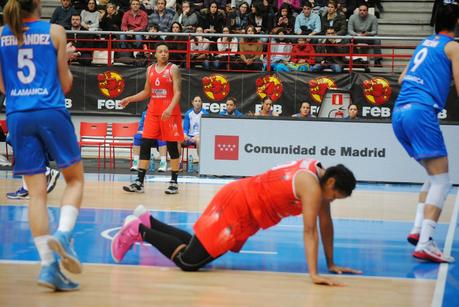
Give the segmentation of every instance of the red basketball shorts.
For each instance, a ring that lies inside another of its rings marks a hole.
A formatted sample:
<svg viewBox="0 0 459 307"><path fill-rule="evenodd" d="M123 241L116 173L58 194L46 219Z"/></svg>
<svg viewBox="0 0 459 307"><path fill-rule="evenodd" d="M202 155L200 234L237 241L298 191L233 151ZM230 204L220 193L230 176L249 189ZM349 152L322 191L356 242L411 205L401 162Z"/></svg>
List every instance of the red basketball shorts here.
<svg viewBox="0 0 459 307"><path fill-rule="evenodd" d="M143 133L142 137L150 139L158 139L164 141L179 142L183 142L184 138L184 134L182 124L182 120L180 115L173 115L165 120L161 120L161 115L152 115L147 113L145 119Z"/></svg>
<svg viewBox="0 0 459 307"><path fill-rule="evenodd" d="M214 197L206 209L194 225L194 232L209 254L215 258L230 250L237 253L242 247L248 238L257 232L260 228L253 217L247 204L246 199L240 187L240 182L236 181L224 186Z"/></svg>

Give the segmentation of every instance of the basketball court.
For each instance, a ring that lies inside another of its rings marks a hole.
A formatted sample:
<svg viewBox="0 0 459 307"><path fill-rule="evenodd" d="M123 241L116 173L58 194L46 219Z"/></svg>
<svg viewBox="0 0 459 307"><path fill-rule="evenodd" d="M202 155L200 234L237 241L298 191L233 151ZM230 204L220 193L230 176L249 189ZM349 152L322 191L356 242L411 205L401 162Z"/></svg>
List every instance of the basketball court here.
<svg viewBox="0 0 459 307"><path fill-rule="evenodd" d="M7 200L4 194L17 189L22 181L12 177L12 172L2 171L0 178L0 306L139 306L150 305L173 306L380 306L455 306L459 300L459 272L457 265L423 263L410 256L414 248L404 239L411 228L419 185L360 183L351 198L333 202L332 209L335 225L335 260L338 265L349 266L364 271L361 276L333 276L336 280L345 283L346 287L329 287L313 285L308 277L303 245L301 217L287 218L271 229L259 232L247 242L240 254L228 253L207 266L205 270L192 273L182 272L150 245L137 245L127 254L122 263L117 264L111 259L110 242L126 216L139 204L146 206L156 218L190 231L194 222L218 189L231 180L181 177L180 194L166 196L164 192L169 176L149 176L143 194L130 194L122 191L121 187L132 179L130 175L87 174L83 205L75 230L75 247L84 265L83 275L70 276L81 283L81 290L73 293L54 293L35 285L39 269L38 257L28 226L26 200ZM459 201L457 188L452 188L434 238L440 246L459 260L458 214ZM60 179L56 188L49 196L49 217L54 231L58 220L58 205L65 183ZM327 272L322 250L319 259L319 270L323 275Z"/></svg>

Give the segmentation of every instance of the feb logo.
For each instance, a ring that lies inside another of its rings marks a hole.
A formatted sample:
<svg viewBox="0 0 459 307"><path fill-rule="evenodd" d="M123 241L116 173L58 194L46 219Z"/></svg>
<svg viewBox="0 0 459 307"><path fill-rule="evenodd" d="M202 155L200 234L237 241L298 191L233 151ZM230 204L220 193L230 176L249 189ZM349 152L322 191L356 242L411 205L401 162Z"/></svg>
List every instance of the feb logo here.
<svg viewBox="0 0 459 307"><path fill-rule="evenodd" d="M276 101L282 96L283 92L283 88L282 83L278 77L274 75L266 75L266 76L258 78L256 81L256 89L258 96L262 99L267 96L274 102Z"/></svg>
<svg viewBox="0 0 459 307"><path fill-rule="evenodd" d="M323 100L327 90L330 88L336 88L336 84L333 79L331 79L327 77L317 77L319 78L311 79L309 82L310 93L311 97L316 103L320 104Z"/></svg>
<svg viewBox="0 0 459 307"><path fill-rule="evenodd" d="M211 100L216 101L220 101L226 98L230 91L230 85L228 81L224 76L216 74L216 75L207 76L203 77L201 81L202 81L203 91L207 97Z"/></svg>
<svg viewBox="0 0 459 307"><path fill-rule="evenodd" d="M124 91L125 85L125 81L119 73L111 71L106 71L97 75L98 85L100 92L105 96L109 98L113 98L117 97Z"/></svg>
<svg viewBox="0 0 459 307"><path fill-rule="evenodd" d="M392 93L392 89L389 82L385 79L380 77L376 77L371 79L363 81L363 88L365 97L368 102L374 105L381 105L387 102L390 98Z"/></svg>

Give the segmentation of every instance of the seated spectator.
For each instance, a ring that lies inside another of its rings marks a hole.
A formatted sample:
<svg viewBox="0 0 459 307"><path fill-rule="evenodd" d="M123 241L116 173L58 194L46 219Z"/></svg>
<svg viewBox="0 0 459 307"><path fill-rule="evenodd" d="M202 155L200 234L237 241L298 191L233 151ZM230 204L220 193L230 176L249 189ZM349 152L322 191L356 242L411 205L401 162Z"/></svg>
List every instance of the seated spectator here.
<svg viewBox="0 0 459 307"><path fill-rule="evenodd" d="M267 96L265 96L262 101L261 109L254 114L256 116L279 116L279 114L278 113L273 111L273 101Z"/></svg>
<svg viewBox="0 0 459 307"><path fill-rule="evenodd" d="M272 32L273 35L277 35L277 37L272 39L270 47L270 51L271 55L270 60L271 70L277 71L285 71L285 66L289 63L290 59L290 55L292 50L292 45L286 41L284 36L285 32L283 28L275 28ZM267 60L264 64L267 65Z"/></svg>
<svg viewBox="0 0 459 307"><path fill-rule="evenodd" d="M287 66L290 71L303 71L301 72L309 71L311 66L315 64L315 50L312 44L307 40L302 37L301 36L298 40L297 44L294 45L292 51L290 62Z"/></svg>
<svg viewBox="0 0 459 307"><path fill-rule="evenodd" d="M270 16L264 13L261 9L260 5L252 3L251 8L251 12L249 15L249 24L254 26L256 31L256 34L265 34L270 33L273 27L272 22L272 16Z"/></svg>
<svg viewBox="0 0 459 307"><path fill-rule="evenodd" d="M102 17L99 23L99 27L104 31L121 31L122 15L122 13L119 13L115 4L109 2L107 5L106 9L102 12Z"/></svg>
<svg viewBox="0 0 459 307"><path fill-rule="evenodd" d="M129 34L120 34L121 46L124 49L128 47L126 40L135 38L135 42L133 44L135 49L141 49L143 38L142 34L136 34L136 32L141 32L146 30L148 23L148 18L146 13L142 10L140 10L140 0L131 0L131 9L124 13L122 20L121 29L124 32L128 32Z"/></svg>
<svg viewBox="0 0 459 307"><path fill-rule="evenodd" d="M310 71L310 67L315 64L315 51L313 45L309 43L309 40L307 40L302 37L301 36L298 40L297 44L294 45L291 54L290 61L285 62L277 64L276 69L277 72L283 72L299 71L303 72Z"/></svg>
<svg viewBox="0 0 459 307"><path fill-rule="evenodd" d="M199 25L204 29L204 33L221 33L223 28L226 23L226 19L224 13L218 10L218 5L216 1L212 1L207 8L201 12L201 18L199 18ZM215 41L218 39L215 37L209 39Z"/></svg>
<svg viewBox="0 0 459 307"><path fill-rule="evenodd" d="M73 46L77 49L76 57L72 59L73 62L77 62L82 65L90 65L92 61L93 55L93 51L87 50L79 50L82 48L93 48L93 41L90 40L95 38L93 35L89 35L77 33L73 33L67 32L67 38L68 42L72 42ZM76 31L89 31L81 26L81 16L77 13L71 16L71 29L69 30Z"/></svg>
<svg viewBox="0 0 459 307"><path fill-rule="evenodd" d="M237 111L237 99L234 97L228 97L226 101L226 109L220 112L219 115L226 116L230 116L239 117L243 115L238 109Z"/></svg>
<svg viewBox="0 0 459 307"><path fill-rule="evenodd" d="M299 0L277 0L277 3L278 13L281 11L282 7L287 6L289 7L289 11L292 11L296 13L300 13L302 9L302 5L303 1Z"/></svg>
<svg viewBox="0 0 459 307"><path fill-rule="evenodd" d="M237 10L230 14L229 19L229 24L232 32L235 33L243 33L249 24L249 5L247 2L243 2L239 7Z"/></svg>
<svg viewBox="0 0 459 307"><path fill-rule="evenodd" d="M183 31L183 32L188 33L189 33L195 32L195 30L198 24L198 18L196 13L191 10L191 6L189 1L183 1L182 5L181 10L176 13L174 17L173 22L178 22L182 25Z"/></svg>
<svg viewBox="0 0 459 307"><path fill-rule="evenodd" d="M160 32L170 32L174 17L174 15L171 11L167 10L166 9L166 0L157 0L156 4L156 8L149 16L149 21L148 19L149 26L154 25L152 24L157 24L159 27Z"/></svg>
<svg viewBox="0 0 459 307"><path fill-rule="evenodd" d="M190 51L191 65L192 68L198 65L202 65L203 68L209 70L209 53L210 41L206 38L202 36L203 32L203 28L199 26L196 29L196 34L201 34L194 37L191 41Z"/></svg>
<svg viewBox="0 0 459 307"><path fill-rule="evenodd" d="M297 16L295 20L295 25L294 30L296 34L309 35L315 35L320 34L321 30L321 22L320 17L316 13L312 13L312 6L310 2L305 2L303 5L303 9L302 13Z"/></svg>
<svg viewBox="0 0 459 307"><path fill-rule="evenodd" d="M247 70L261 70L263 66L262 59L263 46L261 42L256 38L244 37L240 39L239 46L239 50L240 54L236 59L234 65L234 69ZM247 34L255 34L255 28L252 26L248 26L246 30Z"/></svg>
<svg viewBox="0 0 459 307"><path fill-rule="evenodd" d="M345 36L347 33L347 24L346 17L342 13L337 10L337 3L332 0L328 2L327 10L321 17L322 35L325 35L327 27L333 27L337 36Z"/></svg>
<svg viewBox="0 0 459 307"><path fill-rule="evenodd" d="M155 24L154 24L149 27L148 33L152 33L150 34L145 36L146 41L145 42L143 46L143 49L147 58L149 58L155 61L154 56L154 50L157 44L163 40L159 32L159 26Z"/></svg>
<svg viewBox="0 0 459 307"><path fill-rule="evenodd" d="M99 23L101 16L101 15L97 9L96 11L96 0L88 0L86 9L83 9L80 14L81 18L81 27L87 30L91 31L95 31L99 30Z"/></svg>
<svg viewBox="0 0 459 307"><path fill-rule="evenodd" d="M286 34L289 35L293 34L294 32L295 19L292 14L291 8L288 4L284 3L279 9L279 10L275 16L274 21L274 26L276 27L280 27L284 28Z"/></svg>
<svg viewBox="0 0 459 307"><path fill-rule="evenodd" d="M327 5L328 0L309 0L312 6L314 11L318 14L321 15L326 11Z"/></svg>
<svg viewBox="0 0 459 307"><path fill-rule="evenodd" d="M348 108L348 117L347 115L346 119L353 120L358 119L358 108L356 104L350 104Z"/></svg>
<svg viewBox="0 0 459 307"><path fill-rule="evenodd" d="M335 55L327 56L323 56L315 57L319 64L315 64L310 70L314 72L319 72L326 68L331 69L334 73L339 73L343 71L344 59L345 54L347 54L347 48L342 45L342 40L340 39L328 38L320 40L320 44L316 48L317 53L324 54L342 54L342 56ZM337 36L333 27L329 27L326 31L326 36Z"/></svg>
<svg viewBox="0 0 459 307"><path fill-rule="evenodd" d="M183 126L184 134L184 140L183 145L186 146L193 144L196 146L198 154L199 152L200 140L200 121L203 114L208 114L208 112L202 108L202 100L200 96L195 96L192 101L192 107L185 113L184 118Z"/></svg>
<svg viewBox="0 0 459 307"><path fill-rule="evenodd" d="M311 106L309 102L303 102L301 103L300 112L293 115L292 116L292 117L297 118L308 119L306 118L311 118L315 117L311 114Z"/></svg>
<svg viewBox="0 0 459 307"><path fill-rule="evenodd" d="M277 12L277 7L275 7L274 0L265 0L259 1L261 0L257 1L262 4L261 5L260 7L262 12L267 15L271 18L274 18L275 12Z"/></svg>
<svg viewBox="0 0 459 307"><path fill-rule="evenodd" d="M119 12L123 14L129 10L130 8L130 0L110 0L110 2L114 3L118 8Z"/></svg>
<svg viewBox="0 0 459 307"><path fill-rule="evenodd" d="M79 14L78 13L71 3L71 0L61 0L61 6L55 8L50 20L50 23L62 25L67 31L71 28L71 19L72 15L77 14Z"/></svg>
<svg viewBox="0 0 459 307"><path fill-rule="evenodd" d="M235 37L228 37L224 36L226 37L221 37L217 39L217 47L218 53L214 56L214 60L211 65L216 69L223 68L227 68L234 60L236 56L238 49L238 39ZM223 34L230 34L230 29L226 25L223 29Z"/></svg>
<svg viewBox="0 0 459 307"><path fill-rule="evenodd" d="M354 36L363 37L378 36L378 24L377 19L375 16L368 14L368 7L366 4L362 4L359 6L359 10L357 14L353 14L349 19L348 24L348 34ZM370 45L374 45L373 52L376 56L374 60L375 62L375 66L382 66L381 50L380 46L382 42L380 40L360 39L355 42L357 43L361 43ZM365 50L364 53L368 53Z"/></svg>
<svg viewBox="0 0 459 307"><path fill-rule="evenodd" d="M171 36L167 36L165 40L169 47L169 61L175 64L180 67L183 67L185 64L186 58L187 42L188 40L186 36L173 35ZM174 22L171 27L171 33L182 33L182 27L180 23Z"/></svg>
<svg viewBox="0 0 459 307"><path fill-rule="evenodd" d="M204 0L203 3L204 7L209 7L211 3L215 2L217 5L219 10L223 10L224 12L227 2L226 0Z"/></svg>

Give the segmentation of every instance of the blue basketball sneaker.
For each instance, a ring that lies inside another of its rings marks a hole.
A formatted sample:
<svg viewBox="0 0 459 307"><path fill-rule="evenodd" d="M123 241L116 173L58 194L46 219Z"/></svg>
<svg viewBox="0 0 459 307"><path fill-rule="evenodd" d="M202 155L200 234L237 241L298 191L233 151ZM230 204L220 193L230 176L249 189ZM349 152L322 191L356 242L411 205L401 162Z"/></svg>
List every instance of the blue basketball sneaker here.
<svg viewBox="0 0 459 307"><path fill-rule="evenodd" d="M10 199L29 199L28 195L28 191L21 186L18 190L14 192L10 192L6 193L7 198Z"/></svg>
<svg viewBox="0 0 459 307"><path fill-rule="evenodd" d="M61 257L61 263L63 267L71 273L78 274L82 272L82 267L77 255L73 248L73 242L71 242L71 232L66 232L56 231L53 235L48 241L48 246Z"/></svg>
<svg viewBox="0 0 459 307"><path fill-rule="evenodd" d="M60 271L59 264L55 261L48 266L42 266L40 272L38 282L38 286L46 287L52 289L56 291L72 291L79 290L80 284L73 281L68 278Z"/></svg>

